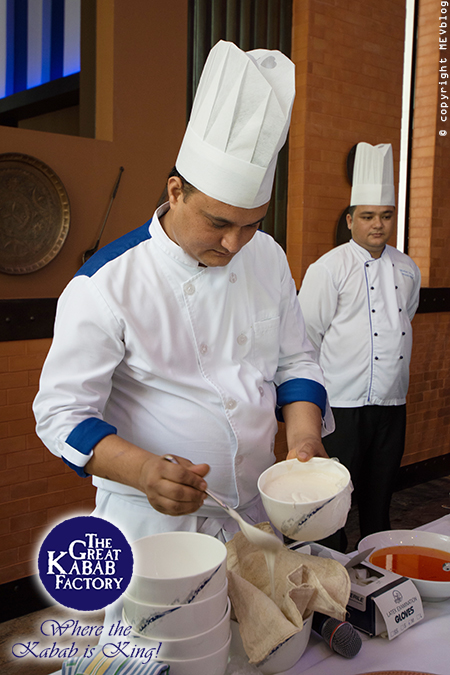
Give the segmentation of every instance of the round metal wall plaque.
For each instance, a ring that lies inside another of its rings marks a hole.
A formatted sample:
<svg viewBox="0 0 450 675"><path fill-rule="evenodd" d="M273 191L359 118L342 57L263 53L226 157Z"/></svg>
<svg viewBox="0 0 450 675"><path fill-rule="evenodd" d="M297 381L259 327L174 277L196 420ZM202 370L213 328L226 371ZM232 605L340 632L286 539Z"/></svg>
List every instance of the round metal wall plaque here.
<svg viewBox="0 0 450 675"><path fill-rule="evenodd" d="M66 191L61 181L51 168L36 158L24 154L14 153L0 154L0 271L9 274L27 274L38 270L48 264L58 253L63 245L68 233L70 220L70 206Z"/></svg>

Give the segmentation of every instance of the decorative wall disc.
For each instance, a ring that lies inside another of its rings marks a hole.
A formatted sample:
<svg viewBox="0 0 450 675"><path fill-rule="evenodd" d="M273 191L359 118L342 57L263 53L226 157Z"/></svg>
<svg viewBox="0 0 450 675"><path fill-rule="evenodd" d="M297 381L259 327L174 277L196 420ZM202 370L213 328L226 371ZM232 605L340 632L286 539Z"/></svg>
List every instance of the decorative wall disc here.
<svg viewBox="0 0 450 675"><path fill-rule="evenodd" d="M51 168L36 158L24 154L14 153L0 154L0 271L9 274L25 274L34 272L48 264L58 253L63 245L68 233L70 221L70 209L69 200L63 184Z"/></svg>

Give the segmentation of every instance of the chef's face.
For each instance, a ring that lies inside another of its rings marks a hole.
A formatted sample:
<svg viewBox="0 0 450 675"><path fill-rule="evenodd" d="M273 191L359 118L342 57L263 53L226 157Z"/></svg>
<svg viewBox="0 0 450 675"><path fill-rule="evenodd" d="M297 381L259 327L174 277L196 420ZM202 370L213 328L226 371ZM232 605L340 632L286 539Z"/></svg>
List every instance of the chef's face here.
<svg viewBox="0 0 450 675"><path fill-rule="evenodd" d="M252 238L266 215L268 204L254 209L247 209L231 206L212 198L197 190L184 194L181 181L178 177L171 177L168 181L169 210L161 219L162 225L168 236L193 258L203 265L215 267L227 265L232 259Z"/></svg>
<svg viewBox="0 0 450 675"><path fill-rule="evenodd" d="M386 244L393 232L395 225L395 207L391 206L374 206L358 205L355 209L353 215L347 214L347 223L348 227L351 231L353 240L362 247L366 249L374 258L379 258Z"/></svg>

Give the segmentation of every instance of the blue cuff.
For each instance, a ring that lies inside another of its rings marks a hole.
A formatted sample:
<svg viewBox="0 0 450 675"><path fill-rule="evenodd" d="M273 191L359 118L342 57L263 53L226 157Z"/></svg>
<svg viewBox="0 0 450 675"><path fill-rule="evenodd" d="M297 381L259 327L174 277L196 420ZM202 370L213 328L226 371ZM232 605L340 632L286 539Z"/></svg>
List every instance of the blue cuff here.
<svg viewBox="0 0 450 675"><path fill-rule="evenodd" d="M113 426L106 422L97 418L92 417L84 420L74 428L67 438L66 443L84 455L89 455L97 443L105 437L112 434L117 434L117 429ZM84 471L84 467L76 465L62 457L63 461L79 475L82 477L86 477L90 475Z"/></svg>
<svg viewBox="0 0 450 675"><path fill-rule="evenodd" d="M296 401L308 401L314 403L321 409L322 417L325 417L327 396L326 391L322 384L316 381L304 378L296 378L285 382L277 388L277 393L276 416L278 421L283 422L282 408L283 406Z"/></svg>
<svg viewBox="0 0 450 675"><path fill-rule="evenodd" d="M67 460L62 456L62 458L63 462L73 470L81 477L88 477L91 475L85 472L83 467L77 466L71 462Z"/></svg>

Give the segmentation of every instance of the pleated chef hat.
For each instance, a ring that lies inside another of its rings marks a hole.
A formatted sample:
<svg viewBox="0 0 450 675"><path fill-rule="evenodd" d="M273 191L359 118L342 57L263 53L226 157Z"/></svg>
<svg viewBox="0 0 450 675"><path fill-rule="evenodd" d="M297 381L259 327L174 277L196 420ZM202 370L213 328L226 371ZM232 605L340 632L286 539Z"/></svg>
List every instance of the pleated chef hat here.
<svg viewBox="0 0 450 675"><path fill-rule="evenodd" d="M190 118L176 162L178 172L197 189L211 197L230 205L249 209L258 207L268 202L271 194L278 153L286 140L295 93L294 64L283 54L276 50L257 49L249 52L244 52L231 42L220 41L212 48L205 64L197 90Z"/></svg>
<svg viewBox="0 0 450 675"><path fill-rule="evenodd" d="M395 195L392 144L381 144L374 146L364 142L357 144L354 164L351 197L350 205L376 205L395 206Z"/></svg>

